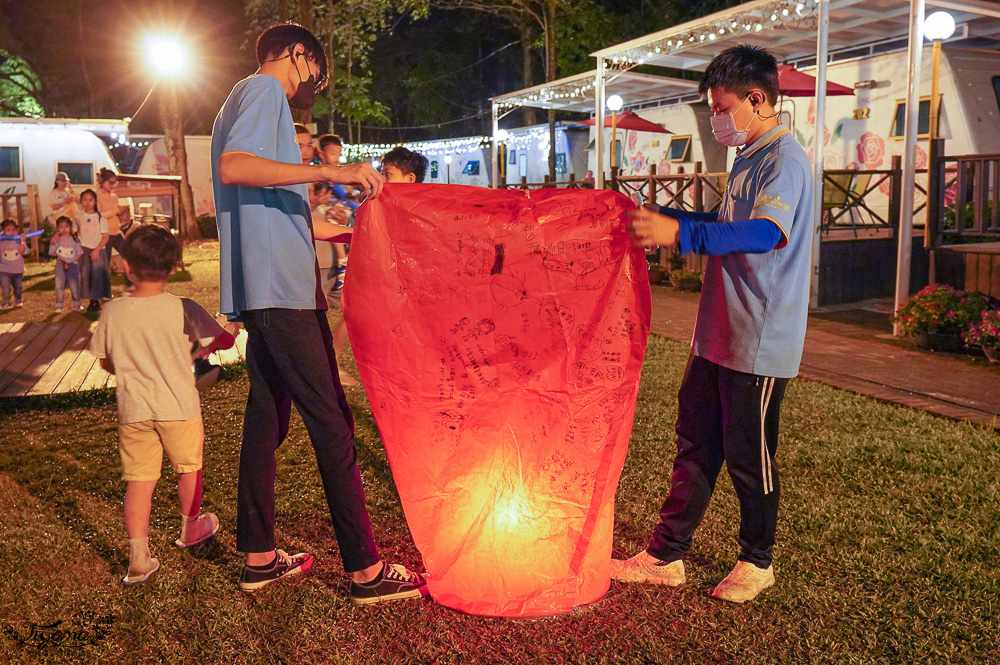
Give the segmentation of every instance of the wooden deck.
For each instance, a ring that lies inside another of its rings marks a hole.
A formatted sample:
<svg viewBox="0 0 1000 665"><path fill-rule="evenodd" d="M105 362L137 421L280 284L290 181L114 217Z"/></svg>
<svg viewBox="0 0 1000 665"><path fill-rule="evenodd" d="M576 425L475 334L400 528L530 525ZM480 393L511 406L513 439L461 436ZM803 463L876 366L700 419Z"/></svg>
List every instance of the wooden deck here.
<svg viewBox="0 0 1000 665"><path fill-rule="evenodd" d="M115 387L115 378L102 369L98 360L87 349L96 322L74 320L64 321L0 324L0 398L57 394ZM223 365L237 362L245 358L246 333L242 330L234 348L213 355L211 361Z"/></svg>

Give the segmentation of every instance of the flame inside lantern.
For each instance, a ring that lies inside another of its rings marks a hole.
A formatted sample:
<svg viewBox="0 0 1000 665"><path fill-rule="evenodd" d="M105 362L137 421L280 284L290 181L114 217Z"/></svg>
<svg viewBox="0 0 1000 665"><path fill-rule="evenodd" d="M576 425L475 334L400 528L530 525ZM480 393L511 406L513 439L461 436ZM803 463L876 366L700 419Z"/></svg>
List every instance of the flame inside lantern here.
<svg viewBox="0 0 1000 665"><path fill-rule="evenodd" d="M649 294L643 254L630 248L622 228L621 213L628 200L609 191L534 192L530 201L521 193L438 185L387 187L381 198L362 207L354 242L344 307L354 352L385 446L409 527L426 566L429 589L436 601L468 613L507 616L537 616L566 612L600 598L608 589L615 490L626 453L649 322Z"/></svg>

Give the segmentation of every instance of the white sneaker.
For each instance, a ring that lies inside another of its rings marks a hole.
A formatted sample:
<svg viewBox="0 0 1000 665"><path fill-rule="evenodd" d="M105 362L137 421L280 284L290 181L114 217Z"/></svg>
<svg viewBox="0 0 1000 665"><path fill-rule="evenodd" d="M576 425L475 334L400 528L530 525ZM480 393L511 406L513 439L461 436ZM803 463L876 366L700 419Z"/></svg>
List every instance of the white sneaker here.
<svg viewBox="0 0 1000 665"><path fill-rule="evenodd" d="M739 561L731 572L715 589L712 594L714 598L736 603L742 603L753 599L764 590L774 585L775 581L772 565L764 570L748 562Z"/></svg>
<svg viewBox="0 0 1000 665"><path fill-rule="evenodd" d="M182 538L175 540L175 545L182 550L198 545L212 537L219 531L220 525L216 514L208 512L198 516L197 518L189 520L187 524L186 533L182 533ZM186 541L183 536L188 536Z"/></svg>
<svg viewBox="0 0 1000 665"><path fill-rule="evenodd" d="M627 560L611 559L611 578L621 582L661 585L674 587L685 583L686 579L684 565L682 559L671 562L665 562L651 556L645 550Z"/></svg>
<svg viewBox="0 0 1000 665"><path fill-rule="evenodd" d="M56 306L53 313L60 314L63 312L63 306L59 305L61 306Z"/></svg>

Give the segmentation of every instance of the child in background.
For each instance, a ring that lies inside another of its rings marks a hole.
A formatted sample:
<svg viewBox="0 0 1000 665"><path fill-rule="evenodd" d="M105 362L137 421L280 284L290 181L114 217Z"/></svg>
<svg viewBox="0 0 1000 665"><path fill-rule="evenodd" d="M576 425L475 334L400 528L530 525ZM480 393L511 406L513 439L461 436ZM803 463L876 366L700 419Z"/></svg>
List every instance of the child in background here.
<svg viewBox="0 0 1000 665"><path fill-rule="evenodd" d="M84 252L83 248L72 234L72 222L68 217L62 216L57 219L56 226L56 233L50 241L49 255L56 257L55 280L55 292L56 296L55 313L62 313L64 306L64 292L67 285L70 289L72 301L72 311L82 311L80 284L80 270L79 261Z"/></svg>
<svg viewBox="0 0 1000 665"><path fill-rule="evenodd" d="M119 205L118 210L118 217L120 225L121 241L122 247L124 244L124 240L131 232L137 228L133 219L130 205ZM123 289L124 294L131 294L134 290L134 285L128 280L128 276L124 272L124 266L122 262L120 271L125 275L125 285ZM118 254L111 257L111 263L117 259L120 264L122 257Z"/></svg>
<svg viewBox="0 0 1000 665"><path fill-rule="evenodd" d="M398 146L383 156L381 164L381 170L387 183L422 183L425 178L428 166L428 160L425 156L400 146Z"/></svg>
<svg viewBox="0 0 1000 665"><path fill-rule="evenodd" d="M5 240L0 240L0 290L2 290L2 303L0 303L0 309L5 310L23 306L22 295L22 284L24 268L23 255L28 251L23 234L19 239ZM17 236L19 229L18 223L12 219L4 219L1 227L4 236Z"/></svg>
<svg viewBox="0 0 1000 665"><path fill-rule="evenodd" d="M339 309L341 293L343 286L343 277L346 271L347 255L344 243L317 243L317 256L322 276L322 288L330 306ZM350 190L342 184L329 184L329 189L333 196L332 204L326 210L326 219L332 223L350 227L352 218L358 207L358 203L350 198ZM342 139L334 134L327 134L320 137L318 141L319 146L316 152L324 165L341 166L341 159L343 144Z"/></svg>
<svg viewBox="0 0 1000 665"><path fill-rule="evenodd" d="M108 256L104 249L109 241L109 232L107 220L103 218L97 209L97 194L91 189L87 189L79 196L83 210L75 219L74 230L82 247L85 251L81 259L81 275L82 297L90 300L88 311L96 312L101 310L100 300L104 298L110 298L110 277L108 265Z"/></svg>
<svg viewBox="0 0 1000 665"><path fill-rule="evenodd" d="M181 536L174 543L183 550L210 539L219 529L218 517L210 512L200 516L202 488L202 464L204 433L199 398L191 368L190 346L197 341L207 353L232 346L234 339L197 302L165 293L167 278L181 259L181 246L169 231L154 225L144 225L127 237L122 253L127 274L136 287L133 295L112 301L104 308L90 344L90 351L101 360L102 367L116 375L119 424L119 447L123 468L123 479L127 481L124 509L130 547L130 567L122 582L127 585L145 583L159 567L159 561L151 556L148 546L148 530L152 495L160 475L164 450L178 476L177 489L181 507Z"/></svg>

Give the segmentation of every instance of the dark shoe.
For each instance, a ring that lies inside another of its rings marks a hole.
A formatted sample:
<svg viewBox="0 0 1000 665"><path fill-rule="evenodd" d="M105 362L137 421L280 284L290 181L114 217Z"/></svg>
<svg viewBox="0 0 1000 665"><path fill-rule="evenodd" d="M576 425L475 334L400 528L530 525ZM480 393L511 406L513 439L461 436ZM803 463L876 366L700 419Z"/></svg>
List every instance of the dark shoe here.
<svg viewBox="0 0 1000 665"><path fill-rule="evenodd" d="M364 605L387 601L421 597L427 595L426 583L421 576L408 570L403 565L383 563L383 568L378 577L370 583L363 584L352 581L350 589L351 600L358 605Z"/></svg>
<svg viewBox="0 0 1000 665"><path fill-rule="evenodd" d="M96 300L91 300L88 308L87 309L88 312L97 312L101 310L101 306L100 301Z"/></svg>
<svg viewBox="0 0 1000 665"><path fill-rule="evenodd" d="M225 368L219 365L211 364L207 359L201 358L194 359L194 369L197 389L201 392L206 390L220 380L225 380L227 376L227 372Z"/></svg>
<svg viewBox="0 0 1000 665"><path fill-rule="evenodd" d="M281 549L275 549L276 557L271 567L263 570L249 567L245 565L241 573L239 585L241 590L250 592L286 577L297 575L309 571L314 560L308 553L300 553L290 556Z"/></svg>

